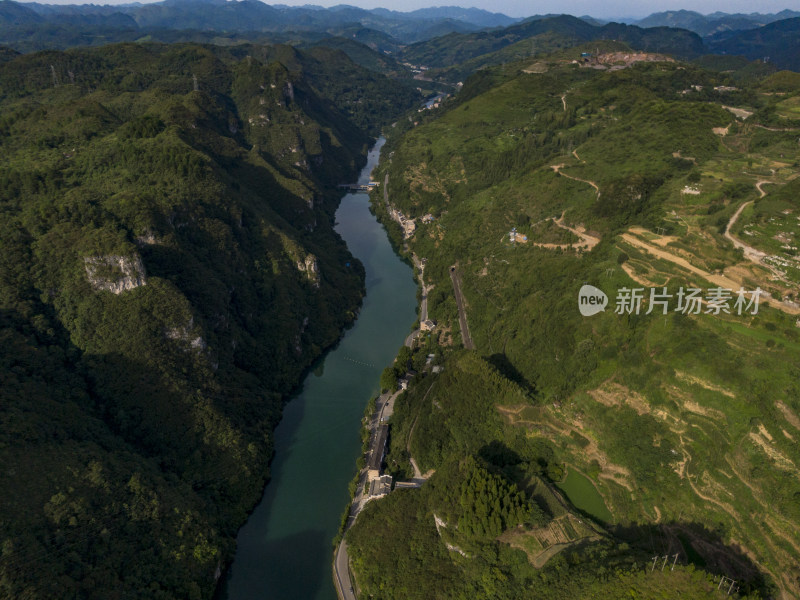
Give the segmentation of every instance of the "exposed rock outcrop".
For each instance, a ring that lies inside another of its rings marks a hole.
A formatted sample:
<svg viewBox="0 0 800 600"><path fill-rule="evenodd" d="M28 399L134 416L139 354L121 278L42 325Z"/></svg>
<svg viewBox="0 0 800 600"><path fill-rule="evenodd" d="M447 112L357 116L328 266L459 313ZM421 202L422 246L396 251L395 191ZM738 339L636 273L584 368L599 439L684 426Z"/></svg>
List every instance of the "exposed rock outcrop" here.
<svg viewBox="0 0 800 600"><path fill-rule="evenodd" d="M157 245L161 243L152 230L146 229L141 235L137 236L135 240L137 245L141 247L147 245Z"/></svg>
<svg viewBox="0 0 800 600"><path fill-rule="evenodd" d="M188 345L187 349L202 351L206 349L207 345L203 338L194 332L194 323L193 318L190 318L187 324L182 326L168 329L165 334L167 338L183 342Z"/></svg>
<svg viewBox="0 0 800 600"><path fill-rule="evenodd" d="M311 281L313 286L317 288L320 286L320 273L317 259L312 253L306 256L305 261L298 261L297 266L298 270L306 273L307 277Z"/></svg>
<svg viewBox="0 0 800 600"><path fill-rule="evenodd" d="M107 256L97 256L83 257L88 281L96 291L108 291L117 294L142 286L146 284L146 275L144 266L139 256L105 255Z"/></svg>

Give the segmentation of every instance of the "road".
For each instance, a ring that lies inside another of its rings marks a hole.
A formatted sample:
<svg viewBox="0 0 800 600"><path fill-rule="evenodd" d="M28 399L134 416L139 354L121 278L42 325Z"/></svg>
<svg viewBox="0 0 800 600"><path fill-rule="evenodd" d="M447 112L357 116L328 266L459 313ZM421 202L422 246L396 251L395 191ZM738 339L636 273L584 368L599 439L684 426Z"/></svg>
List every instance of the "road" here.
<svg viewBox="0 0 800 600"><path fill-rule="evenodd" d="M744 243L732 235L731 230L745 208L753 203L751 201L741 204L729 221L724 233L724 237L733 243L734 247L743 249L744 257L751 261L763 266L761 261L768 255L764 252L756 249ZM759 190L763 196L763 192L759 186Z"/></svg>
<svg viewBox="0 0 800 600"><path fill-rule="evenodd" d="M424 265L415 254L412 253L412 258L415 266L418 270L419 274L422 293L420 308L420 321L424 321L428 319L427 304L427 294L429 290L426 286L424 280Z"/></svg>
<svg viewBox="0 0 800 600"><path fill-rule="evenodd" d="M574 228L565 224L564 220L565 212L562 212L561 218L557 219L552 218L552 221L559 227L572 233L580 238L580 242L576 243L562 244L542 243L532 242L533 245L551 249L582 249L588 251L592 250L601 240L598 238L587 233L585 227L579 225Z"/></svg>
<svg viewBox="0 0 800 600"><path fill-rule="evenodd" d="M336 581L339 598L345 600L356 600L350 577L349 564L349 558L347 550L347 542L343 539L339 545L334 564L334 573ZM350 518L354 520L354 517Z"/></svg>
<svg viewBox="0 0 800 600"><path fill-rule="evenodd" d="M768 269L779 279L785 281L786 274L763 260L768 256L767 253L757 249L743 242L734 236L730 231L739 218L742 212L745 208L753 203L753 201L749 201L741 204L729 221L724 233L724 237L733 243L734 247L742 249L744 258L760 266ZM758 181L755 185L763 199L766 194L761 186L770 181Z"/></svg>
<svg viewBox="0 0 800 600"><path fill-rule="evenodd" d="M460 287L460 279L457 272L457 265L450 266L450 276L453 284L454 292L459 314L459 319L463 343L465 348L472 350L475 346L470 334L465 310L464 301Z"/></svg>
<svg viewBox="0 0 800 600"><path fill-rule="evenodd" d="M555 172L557 174L570 179L590 185L595 190L596 194L596 198L599 199L600 195L600 191L599 187L596 182L589 180L582 179L565 173L560 170L566 166L564 163L557 165L552 165L551 167Z"/></svg>
<svg viewBox="0 0 800 600"><path fill-rule="evenodd" d="M393 414L394 403L396 399L404 390L400 389L393 393L387 392L380 397L379 419L378 423L388 420Z"/></svg>
<svg viewBox="0 0 800 600"><path fill-rule="evenodd" d="M415 266L419 274L420 285L422 293L421 297L419 322L421 323L429 319L428 318L427 297L428 293L434 286L426 286L424 279L424 265L415 254L412 253L412 258ZM405 341L405 346L411 348L415 339L421 334L421 329L419 328L409 334Z"/></svg>
<svg viewBox="0 0 800 600"><path fill-rule="evenodd" d="M427 320L427 290L425 286L423 272L423 266L415 254L412 253L412 258L415 266L419 273L420 280L422 291L422 300L420 312L420 322ZM391 218L395 219L399 223L399 220L397 220L390 204L388 194L388 185L389 175L387 171L385 175L383 185L383 196L387 212ZM421 333L421 329L416 329L409 334L405 340L404 346L411 348L415 340ZM407 242L404 242L404 249L406 252L409 250Z"/></svg>
<svg viewBox="0 0 800 600"><path fill-rule="evenodd" d="M356 600L355 594L352 590L352 581L349 568L349 558L346 541L343 537L337 550L333 568L336 587L340 599L349 600ZM378 451L372 445L376 439L376 433L381 423L392 415L395 400L404 390L398 390L394 392L387 392L381 395L376 404L376 408L370 419L369 428L371 439L370 453ZM345 528L345 532L355 523L357 516L363 508L368 498L364 495L364 490L367 483L367 469L363 468L360 474L356 493L350 507L350 513Z"/></svg>
<svg viewBox="0 0 800 600"><path fill-rule="evenodd" d="M744 281L735 280L725 274L714 274L693 265L684 258L671 253L663 248L653 245L629 233L625 233L620 236L623 241L658 258L668 261L690 272L703 278L717 286L735 291L744 286ZM800 314L800 305L775 298L768 292L762 290L761 294L762 302L769 299L770 305L788 314L795 315Z"/></svg>
<svg viewBox="0 0 800 600"><path fill-rule="evenodd" d="M383 188L383 192L384 200L388 214L403 230L404 228L399 215L392 208L389 201L388 192L388 185L389 175L387 171L384 179ZM403 235L403 250L408 253L409 248L405 233Z"/></svg>
<svg viewBox="0 0 800 600"><path fill-rule="evenodd" d="M344 537L337 548L333 568L334 580L339 598L345 600L356 600L355 593L352 588L352 579L349 567L349 558L346 541ZM375 410L370 419L369 425L370 435L370 453L378 451L373 445L376 438L378 427L393 414L394 402L403 390L383 393L378 399ZM363 468L360 474L356 493L350 507L350 512L344 530L345 534L355 522L358 515L367 502L368 498L364 493L368 474L367 469ZM419 473L419 469L412 457L411 461L415 471L415 478L405 482L398 482L399 487L420 487L433 472L432 470L423 475ZM433 386L431 386L423 399L424 401Z"/></svg>
<svg viewBox="0 0 800 600"><path fill-rule="evenodd" d="M349 557L346 541L344 537L337 548L333 568L334 580L338 596L342 600L357 600L353 587L352 579L349 567ZM382 422L393 414L394 401L404 390L398 390L393 393L387 392L381 395L377 402L376 409L370 420L369 427L372 443L378 428ZM367 469L363 468L360 474L356 493L350 507L350 513L344 529L345 534L355 522L358 515L365 505L368 498L363 494L367 481ZM426 287L424 280L424 265L413 252L412 257L415 267L418 271L422 292L420 311L420 322L428 320L427 293L434 286ZM420 487L431 473L420 475L409 481L405 487ZM384 178L383 188L384 200L389 214L392 215L388 194L388 172ZM411 347L415 338L421 333L419 328L406 337L405 345ZM416 463L412 460L416 476L419 472ZM370 452L377 451L371 447ZM405 249L409 250L406 242Z"/></svg>

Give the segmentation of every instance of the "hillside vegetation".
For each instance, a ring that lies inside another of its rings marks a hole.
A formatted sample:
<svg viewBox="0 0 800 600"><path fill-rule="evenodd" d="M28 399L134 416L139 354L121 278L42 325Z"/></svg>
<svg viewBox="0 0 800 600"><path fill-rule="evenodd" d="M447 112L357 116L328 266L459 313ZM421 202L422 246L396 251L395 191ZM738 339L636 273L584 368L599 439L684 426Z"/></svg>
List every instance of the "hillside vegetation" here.
<svg viewBox="0 0 800 600"><path fill-rule="evenodd" d="M433 476L418 490L401 490L369 506L348 536L363 597L580 598L719 597L720 577L734 579L740 596L793 598L800 595L800 523L798 361L797 185L797 90L790 74L775 74L760 86L655 55L634 58L602 53L588 62L557 54L479 71L437 113L403 126L387 143L379 170L392 206L417 225L405 244L425 262L428 310L437 325L420 354L437 344L445 353L443 374L421 373L395 405L387 467L400 478L411 476L410 458ZM443 499L441 487L456 495L470 479L474 463L498 480L498 502L473 496ZM585 283L599 287L609 298L605 311L587 318L578 311L578 291ZM458 350L464 338L451 281L458 277L475 351ZM757 311L735 309L736 289L765 291ZM485 515L493 527L462 527L459 514L444 515L451 506ZM696 311L677 310L681 288L699 288L705 301ZM706 295L714 287L733 289L728 312L714 309ZM622 289L642 288L641 310L627 310L618 299ZM400 231L385 212L382 192L373 204L400 246ZM676 569L652 570L655 556L668 557ZM501 511L526 504L531 510L509 520Z"/></svg>
<svg viewBox="0 0 800 600"><path fill-rule="evenodd" d="M0 391L0 511L0 598L211 598L221 571L232 556L235 533L261 495L272 451L272 433L283 403L304 370L354 317L363 292L363 270L332 229L338 183L354 175L363 163L371 132L417 100L415 92L357 66L337 50L250 46L229 51L194 45L113 45L102 48L10 56L0 66L0 359L3 381Z"/></svg>
<svg viewBox="0 0 800 600"><path fill-rule="evenodd" d="M615 23L599 26L593 25L581 19L567 15L533 19L501 29L468 33L454 33L410 45L403 53L403 57L412 63L432 67L446 67L465 62L476 57L497 51L526 39L546 34L557 36L570 45L595 40L612 40L627 43L635 49L669 53L684 57L696 56L702 52L703 44L700 37L690 31L663 27L646 29ZM549 49L543 48L532 54L541 54Z"/></svg>

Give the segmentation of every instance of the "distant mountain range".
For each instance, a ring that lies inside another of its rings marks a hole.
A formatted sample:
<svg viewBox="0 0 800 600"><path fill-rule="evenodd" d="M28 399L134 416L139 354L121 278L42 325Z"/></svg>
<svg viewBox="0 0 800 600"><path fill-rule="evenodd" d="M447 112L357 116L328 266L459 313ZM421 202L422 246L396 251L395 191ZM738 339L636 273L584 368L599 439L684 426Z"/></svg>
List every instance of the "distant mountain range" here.
<svg viewBox="0 0 800 600"><path fill-rule="evenodd" d="M772 14L751 13L747 14L732 14L717 12L705 15L692 11L681 10L655 13L635 23L640 27L667 27L687 29L703 37L707 53L712 54L740 55L752 60L761 60L781 69L800 70L800 11L785 10Z"/></svg>
<svg viewBox="0 0 800 600"><path fill-rule="evenodd" d="M493 60L492 56L513 45L539 36L548 35L550 42L549 50L595 40L614 40L626 43L638 50L667 53L686 58L700 56L705 50L702 39L695 33L683 29L656 28L644 29L637 26L614 23L598 26L567 14L552 17L533 18L500 30L486 31L450 35L413 44L404 50L403 57L414 64L440 68L450 67L469 61L473 63L475 69L503 62L502 55L499 61ZM487 60L476 63L472 62L482 57Z"/></svg>
<svg viewBox="0 0 800 600"><path fill-rule="evenodd" d="M685 10L658 12L632 24L608 23L588 16L540 15L519 19L475 8L437 7L404 12L383 8L369 10L347 5L330 7L270 5L258 0L167 0L150 4L102 5L56 5L0 0L0 43L21 52L128 41L194 42L199 43L233 44L245 41L309 46L334 37L349 40L332 43L361 65L395 76L409 72L402 62L452 70L453 82L482 67L594 40L622 41L634 49L666 53L687 59L705 54L739 55L772 63L778 69L800 69L800 12L787 10L774 14L732 14L717 12L707 15ZM378 54L372 55L357 46L356 41Z"/></svg>
<svg viewBox="0 0 800 600"><path fill-rule="evenodd" d="M693 11L685 10L677 10L654 13L643 19L635 22L638 27L670 27L687 29L705 37L758 28L771 23L800 16L800 12L788 10L773 14L752 13L748 14L737 13L733 14L717 12L706 15Z"/></svg>
<svg viewBox="0 0 800 600"><path fill-rule="evenodd" d="M781 69L800 70L800 18L796 17L773 22L758 28L739 32L732 36L715 40L710 40L708 45L711 51L716 54L742 55L752 60L761 60L772 64Z"/></svg>
<svg viewBox="0 0 800 600"><path fill-rule="evenodd" d="M282 32L287 31L323 31L332 28L358 24L387 34L406 44L454 32L465 33L485 28L506 27L521 20L475 8L445 7L427 8L405 13L381 8L369 10L346 5L325 8L313 6L292 7L283 5L273 6L257 0L243 0L236 2L221 0L166 0L158 3L117 5L56 5L36 3L21 3L10 0L0 0L0 27L19 27L47 24L59 26L99 26L135 29L155 29Z"/></svg>

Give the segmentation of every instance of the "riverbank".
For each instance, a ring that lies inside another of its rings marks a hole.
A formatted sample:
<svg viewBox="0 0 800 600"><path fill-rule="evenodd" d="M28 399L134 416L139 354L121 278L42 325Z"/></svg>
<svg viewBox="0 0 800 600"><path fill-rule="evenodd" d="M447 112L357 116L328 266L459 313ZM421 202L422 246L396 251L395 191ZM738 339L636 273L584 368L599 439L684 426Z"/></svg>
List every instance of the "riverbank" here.
<svg viewBox="0 0 800 600"><path fill-rule="evenodd" d="M343 525L340 534L341 538L335 549L332 568L334 582L339 600L356 600L355 583L350 569L346 538L346 532L356 522L358 515L368 502L380 499L380 495L370 495L369 486L369 471L365 460L358 458L364 465L360 471L355 492L349 505L347 518L343 520ZM378 454L383 455L385 440L379 433L380 429L391 416L395 400L405 389L385 391L377 400L375 409L368 423L370 446L364 459L367 459ZM421 293L417 326L405 339L404 345L410 349L422 332L422 324L428 322L427 305L427 294L434 286L426 286L424 279L424 271L425 261L409 250L408 245L403 244L403 253L393 244L399 258L407 259L410 255ZM388 197L388 173L384 179L382 192L387 212L390 217L402 227L402 216L392 209ZM405 483L405 487L419 487L425 481L425 477L419 474L412 457L411 461L415 471L415 478ZM387 239L392 240L387 228Z"/></svg>
<svg viewBox="0 0 800 600"><path fill-rule="evenodd" d="M336 213L336 228L352 253L364 266L366 294L356 321L345 333L340 343L321 360L304 382L300 394L286 405L282 420L275 432L275 457L272 468L272 478L259 505L239 534L237 551L222 598L229 600L249 600L256 597L268 597L272 600L332 600L338 597L330 576L331 545L339 528L342 508L350 498L348 488L353 476L353 462L361 447L359 431L365 405L378 393L378 383L383 366L392 361L416 318L416 288L410 267L397 257L382 227L370 212L367 193L355 193L344 196ZM367 180L378 159L379 144L369 153L369 161L358 180Z"/></svg>

